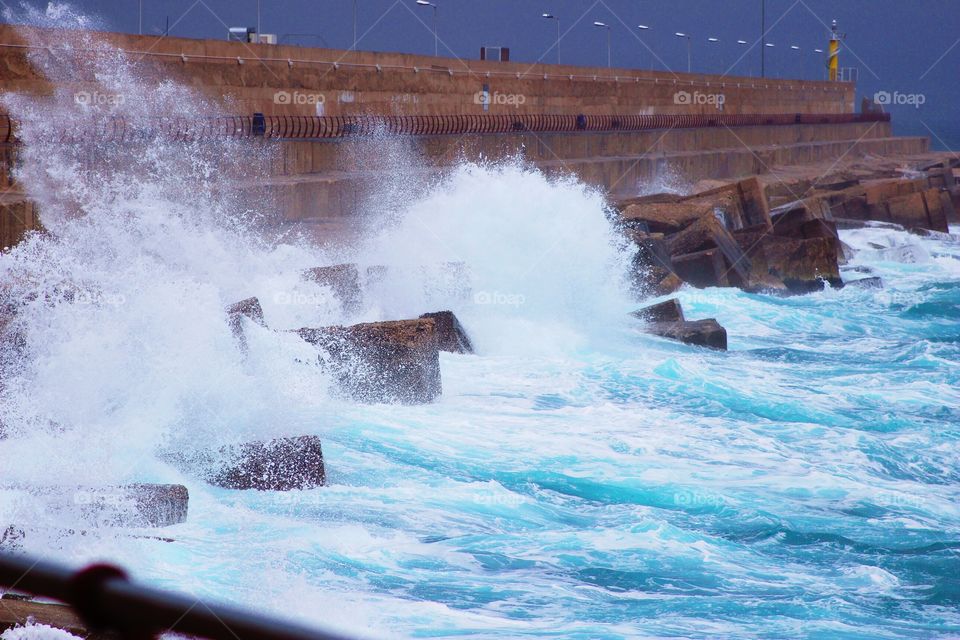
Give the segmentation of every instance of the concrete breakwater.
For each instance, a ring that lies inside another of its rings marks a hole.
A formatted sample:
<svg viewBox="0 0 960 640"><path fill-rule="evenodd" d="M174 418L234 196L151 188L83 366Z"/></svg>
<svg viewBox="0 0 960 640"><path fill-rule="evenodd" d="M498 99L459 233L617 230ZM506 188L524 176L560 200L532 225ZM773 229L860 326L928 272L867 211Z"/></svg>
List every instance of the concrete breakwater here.
<svg viewBox="0 0 960 640"><path fill-rule="evenodd" d="M815 115L853 117L855 88L853 83L781 80L633 70L614 70L538 64L462 61L419 56L78 31L0 25L0 79L10 92L45 96L54 91L75 98L81 122L64 122L70 134L88 135L97 127L84 117L119 110L129 117L137 112L138 96L102 86L88 70L107 54L131 58L144 83L171 79L196 89L208 113L235 114L249 120L255 112L276 118L356 117L360 116L517 119L586 118L584 130L549 131L528 127L490 135L468 131L425 130L414 139L390 142L393 153L420 159L407 170L418 181L429 182L458 162L517 157L551 175L569 175L618 197L636 195L640 186L670 172L688 179L740 177L767 172L771 167L816 162L851 155L906 155L926 152L927 138L894 138L889 121L817 123ZM265 174L246 177L250 195L270 199L287 227L310 230L320 240L354 240L356 217L394 168L389 159L382 160L382 142L347 138L308 140L290 136L271 144L275 158ZM8 171L18 163L17 145L0 145L0 183L8 192L3 211L5 247L36 223ZM605 119L667 118L663 125L647 131L625 129L597 130L589 123ZM681 120L734 118L765 113L778 124L759 126L737 121L705 129L687 128ZM680 98L692 93L723 94L723 109ZM524 96L522 104L476 100L478 92ZM70 64L72 72L55 79L38 70ZM92 167L96 162L95 152L83 161ZM168 113L162 115L174 121L182 114Z"/></svg>

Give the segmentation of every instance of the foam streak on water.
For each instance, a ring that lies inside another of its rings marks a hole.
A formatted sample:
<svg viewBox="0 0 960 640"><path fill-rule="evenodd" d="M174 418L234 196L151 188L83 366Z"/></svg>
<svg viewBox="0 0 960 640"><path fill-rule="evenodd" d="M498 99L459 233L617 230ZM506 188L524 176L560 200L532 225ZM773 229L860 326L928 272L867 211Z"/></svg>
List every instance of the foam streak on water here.
<svg viewBox="0 0 960 640"><path fill-rule="evenodd" d="M845 277L869 267L887 283L883 290L843 289L784 299L719 289L679 293L689 318L715 317L730 331L730 353L703 351L641 334L626 313L635 306L622 291L625 262L597 195L571 181L551 180L517 163L461 166L396 210L368 212L369 240L336 256L395 267L354 316L345 316L328 289L299 281L299 271L332 260L308 243L264 239L228 181L244 168L221 160L237 148L176 148L158 142L134 157L126 149L102 149L99 163L84 165L77 149L43 143L43 131L28 128L23 183L41 203L51 235L34 237L0 258L0 274L26 302L20 321L31 349L18 361L5 363L0 413L12 436L0 444L4 482L89 485L141 481L183 482L191 492L189 522L164 531L175 543L111 535L67 536L71 513L45 514L18 500L0 500L0 524L31 518L40 531L23 542L26 551L74 563L113 559L150 584L375 636L783 637L922 638L960 631L960 390L960 246L955 239L930 239L878 228L844 233L844 240L860 250ZM309 364L312 350L291 336L248 325L249 355L240 354L223 314L224 305L257 294L272 329L411 316L448 307L457 311L478 347L478 356L442 355L444 397L427 407L361 406L329 397L326 378ZM322 435L330 486L300 493L234 492L212 488L156 460L156 447L198 445L301 434ZM116 108L126 116L204 103L174 84L155 84L107 50L93 62L104 85L139 97ZM450 294L424 266L463 261L469 269L473 291L466 299ZM9 95L3 101L16 113L75 117L69 94L39 102ZM37 65L80 64L71 56Z"/></svg>

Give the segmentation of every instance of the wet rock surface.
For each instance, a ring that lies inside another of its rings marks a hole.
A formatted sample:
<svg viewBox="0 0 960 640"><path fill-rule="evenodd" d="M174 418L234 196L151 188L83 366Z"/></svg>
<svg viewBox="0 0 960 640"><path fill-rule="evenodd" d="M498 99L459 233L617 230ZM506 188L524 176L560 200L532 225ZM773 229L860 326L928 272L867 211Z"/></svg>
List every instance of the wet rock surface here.
<svg viewBox="0 0 960 640"><path fill-rule="evenodd" d="M643 321L645 332L691 345L706 347L721 350L727 350L727 331L714 319L705 319L693 321L686 320L682 307L678 299L674 298L645 307L630 314L632 316Z"/></svg>
<svg viewBox="0 0 960 640"><path fill-rule="evenodd" d="M422 314L419 319L431 319L435 321L439 350L460 354L474 354L474 348L467 332L453 312L449 311L441 311Z"/></svg>
<svg viewBox="0 0 960 640"><path fill-rule="evenodd" d="M441 380L439 362L439 341L436 322L433 318L421 318L414 320L390 321L310 329L302 329L297 332L302 338L320 349L320 363L330 371L340 391L347 397L356 401L370 403L392 402L408 404L430 403L441 395Z"/></svg>
<svg viewBox="0 0 960 640"><path fill-rule="evenodd" d="M177 468L215 486L229 489L247 490L282 491L319 487L325 485L326 477L321 442L317 436L301 436L226 446L216 449L193 451L163 452L160 457Z"/></svg>

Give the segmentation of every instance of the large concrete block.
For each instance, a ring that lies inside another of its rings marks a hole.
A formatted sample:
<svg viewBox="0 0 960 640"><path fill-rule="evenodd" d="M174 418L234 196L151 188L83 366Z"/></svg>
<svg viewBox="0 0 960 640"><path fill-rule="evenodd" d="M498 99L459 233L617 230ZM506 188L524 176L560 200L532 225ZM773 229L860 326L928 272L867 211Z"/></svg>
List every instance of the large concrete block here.
<svg viewBox="0 0 960 640"><path fill-rule="evenodd" d="M645 331L653 334L688 344L722 350L727 350L727 331L714 319L702 319L704 320L690 321L660 322L648 324Z"/></svg>
<svg viewBox="0 0 960 640"><path fill-rule="evenodd" d="M351 315L359 311L362 305L362 296L360 272L357 264L340 264L331 266L311 268L301 275L304 279L330 288L340 302L345 313Z"/></svg>
<svg viewBox="0 0 960 640"><path fill-rule="evenodd" d="M680 279L698 288L717 287L724 287L731 286L727 264L719 249L713 248L707 250L678 256L673 259L673 270Z"/></svg>
<svg viewBox="0 0 960 640"><path fill-rule="evenodd" d="M102 527L163 527L186 522L188 510L189 494L186 487L176 484L155 484L141 483L137 484L95 487L89 486L37 485L0 486L0 493L9 494L9 499L16 499L15 494L47 516L53 515L65 522L93 528ZM30 526L32 522L19 522L15 525ZM29 519L29 513L18 517Z"/></svg>
<svg viewBox="0 0 960 640"><path fill-rule="evenodd" d="M667 246L672 256L688 255L714 248L718 248L726 263L727 267L734 284L739 286L748 282L751 267L749 258L741 249L736 240L722 223L713 214L707 214L679 232L667 237ZM683 274L678 273L682 279Z"/></svg>
<svg viewBox="0 0 960 640"><path fill-rule="evenodd" d="M928 190L890 198L877 205L874 209L876 215L875 219L892 222L903 226L909 229L926 229L943 232L948 232L947 211L939 189Z"/></svg>
<svg viewBox="0 0 960 640"><path fill-rule="evenodd" d="M670 234L678 232L701 217L712 213L714 208L710 205L691 203L681 203L656 202L647 204L633 204L626 207L621 215L621 219L627 226L631 226L641 222L648 232Z"/></svg>
<svg viewBox="0 0 960 640"><path fill-rule="evenodd" d="M172 465L213 485L229 489L280 491L314 488L325 484L325 468L320 438L314 436L302 436L259 442L252 442L212 449L193 451L169 451L161 453L160 457Z"/></svg>
<svg viewBox="0 0 960 640"><path fill-rule="evenodd" d="M36 206L33 202L24 200L0 203L0 251L18 244L28 232L42 229Z"/></svg>
<svg viewBox="0 0 960 640"><path fill-rule="evenodd" d="M247 346L246 336L243 327L244 317L258 325L265 327L266 325L262 308L258 298L252 297L227 306L226 312L230 329L241 348L245 350Z"/></svg>
<svg viewBox="0 0 960 640"><path fill-rule="evenodd" d="M347 397L359 402L377 403L381 402L414 404L431 402L441 395L441 379L439 363L439 344L435 321L429 317L415 320L391 321L312 329L308 327L297 332L302 338L320 349L320 364L330 371L340 391Z"/></svg>
<svg viewBox="0 0 960 640"><path fill-rule="evenodd" d="M754 259L763 270L757 279L760 280L764 274L774 276L783 282L789 290L795 293L802 293L822 289L825 281L834 286L843 286L839 271L840 250L838 240L831 238L792 239L773 236L764 236L760 242L759 251L754 254Z"/></svg>
<svg viewBox="0 0 960 640"><path fill-rule="evenodd" d="M441 311L428 313L421 315L420 319L431 319L435 320L438 339L439 350L460 354L473 354L474 350L472 343L465 329L454 314L450 311Z"/></svg>
<svg viewBox="0 0 960 640"><path fill-rule="evenodd" d="M723 216L727 226L731 231L756 226L771 226L770 209L765 190L757 177L751 178L685 197L680 202L688 204L698 204L708 206Z"/></svg>
<svg viewBox="0 0 960 640"><path fill-rule="evenodd" d="M684 314L679 299L673 298L668 300L645 307L637 311L631 313L632 316L647 322L681 322L685 320Z"/></svg>
<svg viewBox="0 0 960 640"><path fill-rule="evenodd" d="M632 264L633 286L636 294L640 297L663 295L674 291L682 285L682 281L676 277L665 238L660 234L648 234L630 230L627 235L635 244L637 248Z"/></svg>

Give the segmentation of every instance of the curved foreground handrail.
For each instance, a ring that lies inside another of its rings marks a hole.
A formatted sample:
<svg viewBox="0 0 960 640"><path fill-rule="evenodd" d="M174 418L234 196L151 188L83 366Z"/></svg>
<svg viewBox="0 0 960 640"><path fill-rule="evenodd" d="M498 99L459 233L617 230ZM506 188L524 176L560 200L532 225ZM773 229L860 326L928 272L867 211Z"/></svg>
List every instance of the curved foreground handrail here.
<svg viewBox="0 0 960 640"><path fill-rule="evenodd" d="M140 640L168 632L216 640L236 640L240 638L257 638L267 640L345 640L344 636L254 614L235 608L204 603L198 599L139 585L129 580L123 571L110 565L94 565L76 572L62 566L17 555L0 554L0 585L35 595L47 597L69 604L91 630L116 632L120 637Z"/></svg>

